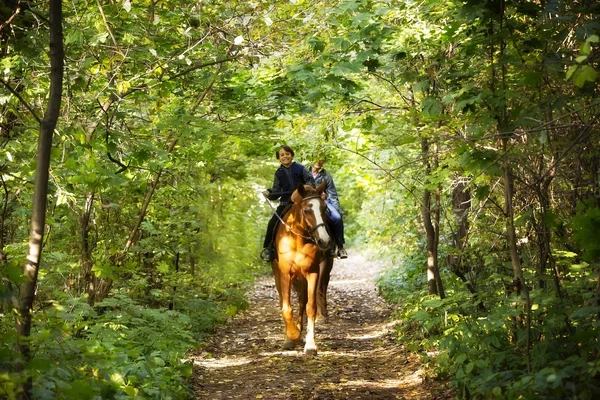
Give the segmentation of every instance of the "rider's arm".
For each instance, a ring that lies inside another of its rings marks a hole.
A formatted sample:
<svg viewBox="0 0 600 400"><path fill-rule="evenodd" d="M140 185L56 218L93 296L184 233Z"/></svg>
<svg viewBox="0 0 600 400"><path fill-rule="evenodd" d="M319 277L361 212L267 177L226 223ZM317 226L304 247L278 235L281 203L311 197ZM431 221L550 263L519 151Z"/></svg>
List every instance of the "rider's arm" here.
<svg viewBox="0 0 600 400"><path fill-rule="evenodd" d="M266 197L270 200L275 200L281 197L282 190L281 189L279 180L277 176L277 174L274 175L274 180L272 188L269 188L265 190L269 192L268 197L266 194L265 197Z"/></svg>
<svg viewBox="0 0 600 400"><path fill-rule="evenodd" d="M339 201L337 190L334 183L332 176L327 172L325 175L325 179L327 180L327 189L326 189L328 200L331 202L338 203Z"/></svg>

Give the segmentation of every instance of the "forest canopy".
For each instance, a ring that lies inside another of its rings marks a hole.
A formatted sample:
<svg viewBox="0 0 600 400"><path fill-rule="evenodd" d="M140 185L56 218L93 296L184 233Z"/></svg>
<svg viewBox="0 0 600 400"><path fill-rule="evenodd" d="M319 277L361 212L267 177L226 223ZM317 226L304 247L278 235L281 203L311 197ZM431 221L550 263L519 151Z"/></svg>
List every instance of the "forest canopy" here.
<svg viewBox="0 0 600 400"><path fill-rule="evenodd" d="M452 382L460 398L591 398L599 389L600 241L600 182L599 122L600 3L586 0L410 0L102 1L0 1L0 297L0 392L3 397L66 398L185 398L191 394L185 382L193 370L183 356L223 322L247 306L244 294L255 277L269 272L258 256L270 209L259 193L271 185L277 148L284 143L296 149L296 161L308 166L324 154L339 191L350 245L388 260L393 267L378 279L379 291L396 306L403 323L397 327L398 341L424 356L437 375Z"/></svg>

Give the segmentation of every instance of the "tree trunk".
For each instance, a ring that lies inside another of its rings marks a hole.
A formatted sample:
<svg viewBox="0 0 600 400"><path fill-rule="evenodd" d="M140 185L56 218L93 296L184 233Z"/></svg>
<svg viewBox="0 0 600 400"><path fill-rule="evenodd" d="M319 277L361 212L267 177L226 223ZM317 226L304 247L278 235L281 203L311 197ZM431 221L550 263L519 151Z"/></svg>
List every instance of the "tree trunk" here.
<svg viewBox="0 0 600 400"><path fill-rule="evenodd" d="M25 282L21 285L17 307L18 311L16 325L18 337L16 349L20 357L17 367L17 371L22 371L25 364L29 362L31 357L29 337L31 330L31 314L40 263L45 224L49 171L53 132L58 120L61 102L64 67L64 62L62 22L62 7L61 0L49 0L50 47L50 58L51 68L49 100L47 111L40 126L40 130L34 191L29 248L24 270ZM32 381L29 377L23 385L22 397L27 399L31 398Z"/></svg>
<svg viewBox="0 0 600 400"><path fill-rule="evenodd" d="M451 271L465 283L468 289L472 294L476 294L475 284L464 275L466 271L463 254L466 239L469 228L468 214L471 204L471 196L468 188L463 182L459 182L454 188L452 197L453 211L457 228L452 234L452 245L457 253L448 255L448 263Z"/></svg>
<svg viewBox="0 0 600 400"><path fill-rule="evenodd" d="M513 272L513 289L515 293L520 294L523 287L522 274L522 269L519 257L516 240L516 233L514 225L513 194L513 190L514 180L510 164L507 156L504 163L504 198L506 222L507 239L510 252L511 261ZM503 143L504 151L506 151L507 143L507 139L503 139Z"/></svg>
<svg viewBox="0 0 600 400"><path fill-rule="evenodd" d="M444 293L438 268L438 240L435 239L439 237L439 211L434 211L434 220L437 226L434 226L431 215L432 211L431 206L431 194L430 190L426 188L423 193L422 214L426 234L427 264L427 277L429 294L439 294L441 298L444 298ZM423 158L427 175L431 169L428 157L429 145L427 138L423 138L421 144ZM439 203L439 195L436 195L436 203Z"/></svg>
<svg viewBox="0 0 600 400"><path fill-rule="evenodd" d="M441 199L441 192L440 185L438 184L435 191L435 208L433 213L434 219L433 218L434 234L434 241L433 246L435 250L434 267L434 275L439 295L441 299L445 299L445 292L443 286L439 269L438 252L439 247L440 225ZM434 165L436 169L439 167L439 155L437 142L433 144L434 149L433 154L434 161Z"/></svg>
<svg viewBox="0 0 600 400"><path fill-rule="evenodd" d="M427 266L427 277L429 294L438 294L437 285L437 281L435 275L435 262L437 257L434 244L434 228L431 219L431 194L429 190L424 189L422 211L426 234Z"/></svg>
<svg viewBox="0 0 600 400"><path fill-rule="evenodd" d="M89 235L90 229L89 224L93 207L94 197L94 192L89 192L86 197L86 200L84 212L80 219L81 227L81 256L82 276L83 282L81 282L80 287L88 294L88 304L93 305L95 297L95 277L93 271L92 272L93 263L91 255L92 253L92 248Z"/></svg>
<svg viewBox="0 0 600 400"><path fill-rule="evenodd" d="M175 260L174 262L176 275L176 279L180 278L179 277L178 274L179 270L180 258L180 253L178 250L175 255ZM177 288L177 286L173 286L173 292L168 306L169 310L174 310L175 299Z"/></svg>

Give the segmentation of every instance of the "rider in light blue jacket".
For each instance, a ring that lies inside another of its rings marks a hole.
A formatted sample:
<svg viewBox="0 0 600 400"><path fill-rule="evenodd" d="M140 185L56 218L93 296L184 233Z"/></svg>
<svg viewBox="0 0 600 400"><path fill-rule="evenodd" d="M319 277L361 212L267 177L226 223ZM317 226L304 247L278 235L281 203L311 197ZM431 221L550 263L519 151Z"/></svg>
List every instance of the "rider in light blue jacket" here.
<svg viewBox="0 0 600 400"><path fill-rule="evenodd" d="M332 176L323 168L325 161L324 157L320 157L310 170L317 186L324 180L327 181L327 186L326 190L322 195L326 203L328 214L335 239L337 247L337 256L343 259L348 257L346 250L344 248L345 241L344 234L344 227L338 195Z"/></svg>

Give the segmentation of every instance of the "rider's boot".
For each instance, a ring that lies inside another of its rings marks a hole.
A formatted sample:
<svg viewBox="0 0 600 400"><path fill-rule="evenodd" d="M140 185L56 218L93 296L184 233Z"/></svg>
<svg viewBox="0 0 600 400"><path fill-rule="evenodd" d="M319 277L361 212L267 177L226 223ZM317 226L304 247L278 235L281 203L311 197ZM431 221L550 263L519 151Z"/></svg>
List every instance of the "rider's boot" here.
<svg viewBox="0 0 600 400"><path fill-rule="evenodd" d="M270 246L264 248L261 253L260 256L261 259L266 262L270 262L274 260L274 250L272 246Z"/></svg>

